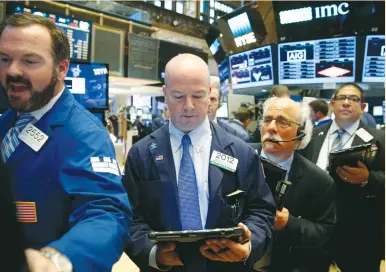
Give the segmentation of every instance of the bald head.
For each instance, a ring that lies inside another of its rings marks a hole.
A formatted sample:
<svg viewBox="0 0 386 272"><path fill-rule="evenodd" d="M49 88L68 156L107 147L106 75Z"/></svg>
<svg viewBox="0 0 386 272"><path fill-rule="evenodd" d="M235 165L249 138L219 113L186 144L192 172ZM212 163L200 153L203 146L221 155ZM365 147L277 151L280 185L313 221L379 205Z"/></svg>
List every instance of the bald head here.
<svg viewBox="0 0 386 272"><path fill-rule="evenodd" d="M291 113L291 117L298 122L300 121L301 117L301 104L287 97L272 97L265 102L264 107L264 111L263 116L269 109L285 110Z"/></svg>
<svg viewBox="0 0 386 272"><path fill-rule="evenodd" d="M189 77L197 75L205 79L207 85L209 90L210 82L210 74L208 65L199 57L195 55L191 54L179 54L168 62L165 68L165 86L167 87L171 80L172 80L176 77L180 78L188 76Z"/></svg>
<svg viewBox="0 0 386 272"><path fill-rule="evenodd" d="M165 99L170 111L170 119L173 125L181 131L187 133L199 127L206 120L209 104L209 97L210 83L209 70L207 65L203 60L196 56L191 54L181 54L170 60L165 69L165 85L163 88Z"/></svg>

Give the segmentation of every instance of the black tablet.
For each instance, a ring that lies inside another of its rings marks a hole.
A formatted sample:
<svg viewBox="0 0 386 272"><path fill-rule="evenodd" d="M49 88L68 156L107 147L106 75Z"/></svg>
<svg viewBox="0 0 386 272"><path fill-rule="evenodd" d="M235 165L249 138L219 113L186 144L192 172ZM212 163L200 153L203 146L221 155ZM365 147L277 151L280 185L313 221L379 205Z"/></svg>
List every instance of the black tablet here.
<svg viewBox="0 0 386 272"><path fill-rule="evenodd" d="M352 147L339 150L329 153L329 164L328 168L330 172L335 171L337 167L345 165L353 167L357 167L357 162L360 161L364 163L368 168L376 156L377 150L375 145L374 149L371 143L361 145L353 146Z"/></svg>
<svg viewBox="0 0 386 272"><path fill-rule="evenodd" d="M263 167L265 178L265 180L269 187L271 191L272 195L275 195L275 191L278 183L279 181L283 181L286 179L287 171L287 170L274 162L268 159L261 157L261 160Z"/></svg>
<svg viewBox="0 0 386 272"><path fill-rule="evenodd" d="M214 229L196 230L176 231L150 232L148 235L149 239L155 242L196 242L202 240L212 239L225 238L231 239L238 242L239 237L243 235L244 233L243 229L239 227L235 227L233 228L220 228Z"/></svg>

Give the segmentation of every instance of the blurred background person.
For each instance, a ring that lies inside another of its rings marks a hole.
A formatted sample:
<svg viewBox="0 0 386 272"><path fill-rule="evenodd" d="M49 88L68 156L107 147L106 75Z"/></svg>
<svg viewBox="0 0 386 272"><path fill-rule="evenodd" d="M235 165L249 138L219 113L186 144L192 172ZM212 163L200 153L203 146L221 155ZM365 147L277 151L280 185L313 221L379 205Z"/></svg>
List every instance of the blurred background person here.
<svg viewBox="0 0 386 272"><path fill-rule="evenodd" d="M249 133L246 128L248 125L252 117L252 113L251 112L248 108L244 107L240 107L234 114L235 118L234 119L229 121L228 125L235 129L240 135L243 135L243 140L247 142L250 141L250 137Z"/></svg>
<svg viewBox="0 0 386 272"><path fill-rule="evenodd" d="M332 121L330 117L328 115L329 106L326 101L322 100L314 100L309 103L309 104L311 110L312 122L313 122L315 127L320 126L331 123Z"/></svg>
<svg viewBox="0 0 386 272"><path fill-rule="evenodd" d="M161 116L155 118L152 123L152 131L154 131L161 127L165 124L168 124L170 116L170 114L167 105L165 104L163 112L162 112Z"/></svg>

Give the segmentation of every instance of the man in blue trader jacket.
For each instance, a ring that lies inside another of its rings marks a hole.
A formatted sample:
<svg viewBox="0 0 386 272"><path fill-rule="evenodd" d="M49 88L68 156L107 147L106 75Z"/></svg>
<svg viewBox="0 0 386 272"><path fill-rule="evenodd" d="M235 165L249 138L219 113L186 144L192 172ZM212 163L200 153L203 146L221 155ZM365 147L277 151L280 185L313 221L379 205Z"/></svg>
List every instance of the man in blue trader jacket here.
<svg viewBox="0 0 386 272"><path fill-rule="evenodd" d="M140 267L141 271L155 271L159 270L203 272L208 271L251 271L253 263L263 255L271 239L275 209L274 201L268 187L265 183L259 156L243 141L227 133L216 124L209 122L207 115L209 99L209 72L207 64L196 56L189 54L182 54L173 58L166 66L164 93L171 117L170 122L137 143L130 150L125 168L124 185L128 192L134 214L131 236L126 252L131 259ZM249 243L241 244L225 239L206 240L203 244L176 243L157 244L148 239L149 231L193 230L232 227L239 225L244 231L243 239L249 239ZM238 190L244 191L246 195L239 195L235 201L240 205L231 206L225 196ZM229 164L217 161L216 157L228 157ZM223 247L228 247L229 251L218 253Z"/></svg>
<svg viewBox="0 0 386 272"><path fill-rule="evenodd" d="M26 239L28 265L31 271L110 271L114 263L119 259L128 239L131 212L126 193L122 185L120 173L115 160L114 148L105 129L92 115L76 101L68 89L64 87L64 79L69 68L70 49L67 37L53 22L40 16L28 15L14 15L5 20L0 27L0 80L11 109L1 116L0 127L1 158L5 163L12 177L13 192L19 221L21 222Z"/></svg>

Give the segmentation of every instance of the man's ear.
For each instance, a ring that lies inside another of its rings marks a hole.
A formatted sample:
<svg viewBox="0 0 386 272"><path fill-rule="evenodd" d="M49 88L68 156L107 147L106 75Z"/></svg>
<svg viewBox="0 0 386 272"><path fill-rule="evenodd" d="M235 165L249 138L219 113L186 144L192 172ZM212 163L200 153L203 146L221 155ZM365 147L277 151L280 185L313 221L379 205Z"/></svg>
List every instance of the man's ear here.
<svg viewBox="0 0 386 272"><path fill-rule="evenodd" d="M67 59L63 60L59 63L58 68L58 78L56 78L60 81L63 81L67 74L69 67L69 61L70 60Z"/></svg>

